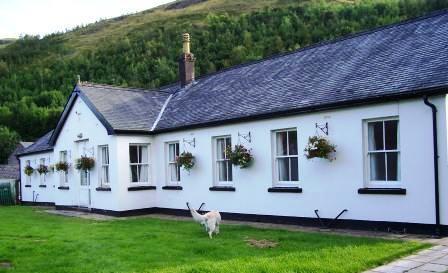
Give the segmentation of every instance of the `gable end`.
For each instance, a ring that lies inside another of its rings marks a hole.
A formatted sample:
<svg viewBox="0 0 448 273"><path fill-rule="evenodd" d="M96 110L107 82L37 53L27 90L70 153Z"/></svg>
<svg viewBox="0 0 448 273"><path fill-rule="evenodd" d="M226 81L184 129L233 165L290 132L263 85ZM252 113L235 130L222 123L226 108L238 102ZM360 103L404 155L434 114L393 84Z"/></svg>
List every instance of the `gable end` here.
<svg viewBox="0 0 448 273"><path fill-rule="evenodd" d="M71 111L78 97L85 103L95 116L102 124L106 129L108 135L112 135L116 133L110 124L87 97L81 91L77 85L76 85L67 102L55 128L49 142L50 145L55 145L57 139Z"/></svg>

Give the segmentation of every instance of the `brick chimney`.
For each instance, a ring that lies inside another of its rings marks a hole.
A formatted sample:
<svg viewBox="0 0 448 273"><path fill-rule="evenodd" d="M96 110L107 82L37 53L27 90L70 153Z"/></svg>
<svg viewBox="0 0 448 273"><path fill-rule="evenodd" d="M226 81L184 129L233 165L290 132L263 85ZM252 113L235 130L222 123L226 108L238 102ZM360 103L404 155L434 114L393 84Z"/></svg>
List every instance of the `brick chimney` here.
<svg viewBox="0 0 448 273"><path fill-rule="evenodd" d="M184 33L183 36L183 52L179 60L179 73L181 85L183 87L189 84L194 81L195 72L194 69L195 59L194 55L190 52L190 36L188 33Z"/></svg>

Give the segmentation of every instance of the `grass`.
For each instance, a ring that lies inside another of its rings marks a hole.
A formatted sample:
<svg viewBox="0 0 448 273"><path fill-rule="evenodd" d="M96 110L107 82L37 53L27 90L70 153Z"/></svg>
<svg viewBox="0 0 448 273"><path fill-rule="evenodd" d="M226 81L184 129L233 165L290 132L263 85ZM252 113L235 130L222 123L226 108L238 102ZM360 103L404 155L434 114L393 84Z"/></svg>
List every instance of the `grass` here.
<svg viewBox="0 0 448 273"><path fill-rule="evenodd" d="M140 12L125 15L114 18L102 20L88 25L80 29L63 34L67 46L71 47L75 55L80 53L84 50L91 50L97 48L99 43L103 43L122 39L129 33L137 31L143 28L147 29L152 28L155 32L158 27L186 22L193 24L202 24L204 19L210 12L215 13L222 13L237 14L248 13L268 8L281 8L302 6L311 3L316 0L304 0L300 1L292 0L207 0L207 1L189 6L182 9L165 9L170 3ZM362 0L321 0L329 5L354 4Z"/></svg>
<svg viewBox="0 0 448 273"><path fill-rule="evenodd" d="M98 221L51 215L36 208L26 207L0 207L0 263L10 263L13 268L5 269L0 268L0 272L45 272L49 273L80 272L179 272L230 272L247 273L264 272L338 272L342 273L357 272L380 265L428 246L417 242L344 236L325 234L266 229L258 229L246 226L226 225L221 226L221 234L211 241L199 225L191 222L144 218L122 219L106 221ZM266 240L273 243L273 248L259 248L248 244L247 240Z"/></svg>

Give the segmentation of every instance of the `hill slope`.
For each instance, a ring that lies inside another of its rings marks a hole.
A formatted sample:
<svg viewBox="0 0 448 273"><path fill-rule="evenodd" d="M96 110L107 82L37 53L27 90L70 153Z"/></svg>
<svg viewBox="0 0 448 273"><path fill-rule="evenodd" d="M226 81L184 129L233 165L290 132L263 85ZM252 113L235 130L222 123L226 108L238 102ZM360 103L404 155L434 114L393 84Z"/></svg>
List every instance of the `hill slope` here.
<svg viewBox="0 0 448 273"><path fill-rule="evenodd" d="M338 0L303 1L291 0L189 0L180 3L170 4L135 14L102 21L75 29L69 32L50 35L41 39L27 36L0 49L0 125L17 131L24 140L32 140L54 127L67 95L71 92L77 74L81 75L82 80L127 86L154 88L177 80L177 61L181 48L181 33L190 31L192 38L192 50L197 58L197 75L208 73L233 65L266 57L277 53L291 50L311 44L421 15L431 11L448 7L448 2L443 0Z"/></svg>

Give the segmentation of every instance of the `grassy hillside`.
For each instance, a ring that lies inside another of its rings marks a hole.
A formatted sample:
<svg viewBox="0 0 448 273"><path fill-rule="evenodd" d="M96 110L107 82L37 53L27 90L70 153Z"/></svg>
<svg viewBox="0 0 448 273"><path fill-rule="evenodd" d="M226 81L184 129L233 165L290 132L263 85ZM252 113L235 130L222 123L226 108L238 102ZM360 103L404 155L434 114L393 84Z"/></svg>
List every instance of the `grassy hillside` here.
<svg viewBox="0 0 448 273"><path fill-rule="evenodd" d="M0 38L0 48L6 47L8 45L16 41L16 39L14 38Z"/></svg>
<svg viewBox="0 0 448 273"><path fill-rule="evenodd" d="M96 48L97 44L105 40L116 40L122 38L135 31L140 31L143 29L153 29L157 26L162 26L170 27L177 24L187 22L193 25L204 26L204 20L209 13L226 13L232 15L238 15L244 13L249 13L267 8L287 8L301 6L310 1L306 0L234 0L230 1L220 0L209 0L201 3L190 5L185 8L174 9L170 8L171 3L159 7L134 14L101 21L76 30L66 34L65 37L73 41L72 45L79 53L79 50ZM354 1L333 0L327 2L354 3ZM179 1L183 3L188 1Z"/></svg>
<svg viewBox="0 0 448 273"><path fill-rule="evenodd" d="M27 36L0 48L0 124L17 132L25 140L32 140L54 127L67 95L71 92L77 73L84 80L126 86L154 88L177 80L177 59L181 50L181 33L190 31L192 38L192 50L197 58L197 74L201 75L241 63L266 57L281 52L293 50L307 45L414 17L436 10L448 7L448 2L443 0L284 0L186 0L199 3L189 5L187 1L169 4L135 14L115 18L80 27L66 33L57 33L42 38Z"/></svg>

